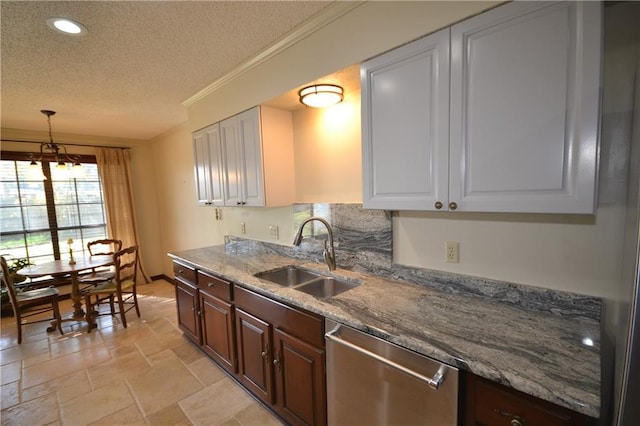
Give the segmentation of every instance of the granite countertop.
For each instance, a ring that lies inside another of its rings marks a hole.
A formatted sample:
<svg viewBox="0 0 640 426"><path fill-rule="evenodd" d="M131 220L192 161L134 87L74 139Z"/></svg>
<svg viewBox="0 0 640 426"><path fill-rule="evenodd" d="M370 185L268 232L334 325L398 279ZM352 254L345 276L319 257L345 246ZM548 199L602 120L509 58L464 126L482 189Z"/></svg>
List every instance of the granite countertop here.
<svg viewBox="0 0 640 426"><path fill-rule="evenodd" d="M170 253L169 257L185 261L244 287L369 333L438 360L567 408L597 418L600 414L600 326L598 320L577 316L564 316L460 292L445 292L433 287L383 278L377 275L340 269L329 273L325 265L274 253L254 252L222 245ZM361 281L361 285L329 299L321 300L291 288L283 287L255 277L256 273L292 264L333 276ZM584 345L584 339L591 339L593 346Z"/></svg>

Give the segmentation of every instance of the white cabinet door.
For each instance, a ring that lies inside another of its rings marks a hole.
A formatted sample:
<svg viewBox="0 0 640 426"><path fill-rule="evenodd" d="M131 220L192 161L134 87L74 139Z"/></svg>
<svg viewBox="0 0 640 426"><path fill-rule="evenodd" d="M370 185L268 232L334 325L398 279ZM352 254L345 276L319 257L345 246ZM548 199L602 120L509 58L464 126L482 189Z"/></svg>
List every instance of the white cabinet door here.
<svg viewBox="0 0 640 426"><path fill-rule="evenodd" d="M594 213L597 164L601 53L601 5L597 2L561 2L557 3L513 2L454 25L451 29L451 126L450 202L457 203L457 209L468 211L576 213Z"/></svg>
<svg viewBox="0 0 640 426"><path fill-rule="evenodd" d="M449 95L449 28L365 62L361 67L363 166L363 204L365 208L408 210L436 210L436 204L446 206L448 199Z"/></svg>
<svg viewBox="0 0 640 426"><path fill-rule="evenodd" d="M197 203L200 205L223 205L224 201L223 190L223 160L220 142L219 125L215 124L193 134L193 138L195 159L195 174Z"/></svg>
<svg viewBox="0 0 640 426"><path fill-rule="evenodd" d="M225 157L224 175L225 205L228 206L242 205L243 199L243 192L242 188L243 184L244 164L244 159L243 148L241 138L239 133L237 117L235 116L220 122L220 128L222 147Z"/></svg>
<svg viewBox="0 0 640 426"><path fill-rule="evenodd" d="M257 107L241 113L237 117L237 123L242 147L243 157L242 191L243 196L241 201L242 205L253 206L265 206L265 197L263 179L262 139L261 132L260 109Z"/></svg>
<svg viewBox="0 0 640 426"><path fill-rule="evenodd" d="M222 137L222 144L226 162L225 173L225 206L265 206L265 201L263 179L262 143L260 125L260 111L258 106L221 122L220 126Z"/></svg>

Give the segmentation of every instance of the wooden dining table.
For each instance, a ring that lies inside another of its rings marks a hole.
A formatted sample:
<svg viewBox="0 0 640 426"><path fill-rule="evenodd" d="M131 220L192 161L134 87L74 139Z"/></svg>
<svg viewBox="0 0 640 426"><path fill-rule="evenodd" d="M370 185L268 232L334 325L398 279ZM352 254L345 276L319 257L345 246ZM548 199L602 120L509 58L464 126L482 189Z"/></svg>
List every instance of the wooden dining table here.
<svg viewBox="0 0 640 426"><path fill-rule="evenodd" d="M79 273L83 271L95 268L107 266L113 264L113 257L109 255L98 255L90 256L84 256L74 257L75 263L70 265L69 260L56 260L44 263L34 265L18 270L17 273L26 277L35 278L50 275L69 275L71 280L71 297L74 309L72 317L65 320L73 320L77 321L87 319L82 307L81 297L79 285Z"/></svg>

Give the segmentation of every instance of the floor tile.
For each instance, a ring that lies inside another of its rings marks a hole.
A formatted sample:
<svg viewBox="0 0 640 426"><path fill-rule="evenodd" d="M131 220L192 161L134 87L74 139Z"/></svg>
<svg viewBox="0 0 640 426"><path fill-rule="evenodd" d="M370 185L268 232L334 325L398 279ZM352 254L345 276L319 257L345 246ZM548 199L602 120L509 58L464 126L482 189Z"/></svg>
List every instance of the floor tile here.
<svg viewBox="0 0 640 426"><path fill-rule="evenodd" d="M219 367L211 360L204 357L187 365L187 366L196 378L206 386L210 385L228 376L223 371L220 367Z"/></svg>
<svg viewBox="0 0 640 426"><path fill-rule="evenodd" d="M46 382L29 387L22 386L21 397L22 401L28 401L50 394L54 394L60 391L65 399L70 399L79 395L74 392L87 392L91 390L87 375L86 370L81 370L74 373L56 378Z"/></svg>
<svg viewBox="0 0 640 426"><path fill-rule="evenodd" d="M24 368L22 378L24 387L30 387L86 368L97 363L110 359L108 351L103 347L91 347L82 351L63 356L29 367Z"/></svg>
<svg viewBox="0 0 640 426"><path fill-rule="evenodd" d="M230 419L256 401L239 387L229 378L225 378L217 382L181 401L179 405L194 425L203 425L220 424Z"/></svg>
<svg viewBox="0 0 640 426"><path fill-rule="evenodd" d="M154 426L168 426L189 425L191 424L186 416L180 407L176 404L173 404L151 415L147 418L149 425Z"/></svg>
<svg viewBox="0 0 640 426"><path fill-rule="evenodd" d="M175 403L192 394L201 390L203 386L200 383L178 359L171 359L155 365L146 373L127 379L129 385L144 416L148 416L162 409Z"/></svg>
<svg viewBox="0 0 640 426"><path fill-rule="evenodd" d="M117 425L121 426L125 425L132 426L146 426L146 423L139 410L135 404L133 404L112 414L104 417L94 422L90 423L91 426L112 426Z"/></svg>
<svg viewBox="0 0 640 426"><path fill-rule="evenodd" d="M135 351L122 356L117 357L88 368L88 373L93 389L97 389L103 386L107 385L115 380L131 377L147 372L151 368L141 353Z"/></svg>
<svg viewBox="0 0 640 426"><path fill-rule="evenodd" d="M20 380L21 376L21 363L22 362L18 361L13 363L3 365L0 369L0 384L4 385L10 383Z"/></svg>
<svg viewBox="0 0 640 426"><path fill-rule="evenodd" d="M277 419L277 418L266 409L257 403L250 405L239 413L235 415L235 419L237 419L241 425L246 426L280 426L284 424Z"/></svg>
<svg viewBox="0 0 640 426"><path fill-rule="evenodd" d="M184 364L189 364L200 359L205 359L205 355L191 343L183 339L183 343L171 349Z"/></svg>
<svg viewBox="0 0 640 426"><path fill-rule="evenodd" d="M59 420L59 414L57 401L54 394L50 394L45 396L26 402L2 411L0 415L2 419L2 425L6 426L44 425L55 422Z"/></svg>
<svg viewBox="0 0 640 426"><path fill-rule="evenodd" d="M30 357L36 356L44 354L49 355L49 342L45 338L34 342L24 342L20 345L13 346L0 350L0 365L4 365L29 358ZM7 331L4 328L4 319L3 322L3 333Z"/></svg>
<svg viewBox="0 0 640 426"><path fill-rule="evenodd" d="M135 404L135 402L128 388L122 380L111 385L93 391L74 399L61 404L60 408L62 423L66 425L86 425L112 414L117 413L125 408Z"/></svg>
<svg viewBox="0 0 640 426"><path fill-rule="evenodd" d="M20 401L20 389L19 382L17 381L15 382L9 383L0 387L0 409L5 409L18 404Z"/></svg>

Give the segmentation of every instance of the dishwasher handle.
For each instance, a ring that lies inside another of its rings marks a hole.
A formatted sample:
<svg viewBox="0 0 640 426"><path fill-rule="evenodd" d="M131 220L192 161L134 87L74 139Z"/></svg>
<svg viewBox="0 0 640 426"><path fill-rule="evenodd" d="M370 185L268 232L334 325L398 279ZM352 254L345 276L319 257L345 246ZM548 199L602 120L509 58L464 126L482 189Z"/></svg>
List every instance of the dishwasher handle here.
<svg viewBox="0 0 640 426"><path fill-rule="evenodd" d="M325 334L325 338L332 342L345 346L358 352L374 359L388 366L427 384L436 391L444 381L445 377L445 372L448 367L442 363L432 378L426 376L410 369L395 362L354 344L339 337L338 333L340 326L338 326L331 331Z"/></svg>

